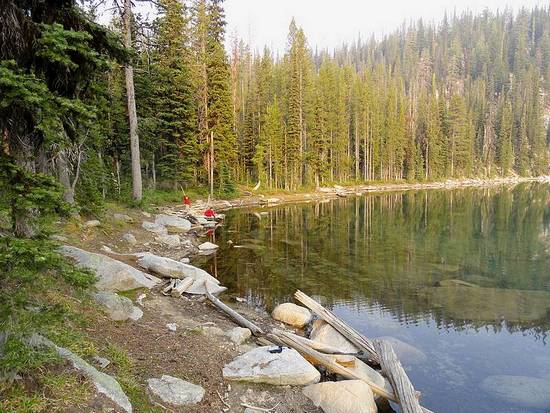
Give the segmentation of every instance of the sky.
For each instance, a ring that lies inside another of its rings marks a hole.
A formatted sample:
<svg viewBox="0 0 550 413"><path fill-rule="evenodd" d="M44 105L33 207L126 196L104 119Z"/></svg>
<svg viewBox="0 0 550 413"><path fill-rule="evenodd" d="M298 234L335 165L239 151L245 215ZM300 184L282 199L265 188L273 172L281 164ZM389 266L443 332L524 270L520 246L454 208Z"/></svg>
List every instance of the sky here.
<svg viewBox="0 0 550 413"><path fill-rule="evenodd" d="M493 11L502 10L507 6L515 11L523 6L528 8L547 5L549 1L531 0L358 0L339 0L335 1L319 0L228 0L224 2L227 24L227 40L228 44L235 35L251 45L253 50L262 50L265 44L274 50L283 51L287 43L288 26L293 16L296 20L297 24L303 28L311 48L330 49L340 45L344 42L351 42L359 36L366 39L372 34L379 36L392 32L404 22L415 21L420 17L427 23L440 21L446 12L450 14L467 10L479 12L487 8Z"/></svg>

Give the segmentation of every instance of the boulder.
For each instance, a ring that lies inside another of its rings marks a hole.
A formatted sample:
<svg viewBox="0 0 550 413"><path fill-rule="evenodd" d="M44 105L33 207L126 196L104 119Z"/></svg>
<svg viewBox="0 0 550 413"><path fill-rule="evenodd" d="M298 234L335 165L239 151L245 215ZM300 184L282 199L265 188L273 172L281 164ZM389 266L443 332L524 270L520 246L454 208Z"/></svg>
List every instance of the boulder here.
<svg viewBox="0 0 550 413"><path fill-rule="evenodd" d="M160 378L153 378L147 380L149 390L153 394L161 399L165 403L175 406L183 406L197 404L204 398L205 391L202 387L175 377L164 375Z"/></svg>
<svg viewBox="0 0 550 413"><path fill-rule="evenodd" d="M312 316L310 312L307 308L302 307L292 303L282 303L275 307L272 313L272 317L276 320L281 321L287 324L297 327L301 328L310 322Z"/></svg>
<svg viewBox="0 0 550 413"><path fill-rule="evenodd" d="M165 226L160 224L154 223L155 222L144 221L142 224L142 228L150 232L151 232L162 235L167 235L168 232Z"/></svg>
<svg viewBox="0 0 550 413"><path fill-rule="evenodd" d="M416 347L410 344L400 340L394 337L388 336L377 337L377 339L389 341L392 346L396 354L400 361L404 364L417 364L425 362L428 359L425 353Z"/></svg>
<svg viewBox="0 0 550 413"><path fill-rule="evenodd" d="M494 397L505 401L525 409L544 409L546 412L550 407L550 380L540 378L524 376L498 375L486 377L481 384L482 389Z"/></svg>
<svg viewBox="0 0 550 413"><path fill-rule="evenodd" d="M205 281L209 292L213 294L217 294L226 290L226 288L219 285L220 283L218 280L205 271L192 265L183 263L169 258L157 256L149 253L140 253L137 261L140 266L150 271L165 277L176 278L180 278L191 277L195 280L192 285L185 290L186 293L195 294L205 294L204 283Z"/></svg>
<svg viewBox="0 0 550 413"><path fill-rule="evenodd" d="M371 388L364 382L360 380L348 380L336 382L326 382L310 385L303 389L303 394L309 398L316 406L321 408L326 413L374 413L378 412Z"/></svg>
<svg viewBox="0 0 550 413"><path fill-rule="evenodd" d="M169 247L176 247L180 246L181 242L179 235L160 235L154 238L156 239L154 240L165 245Z"/></svg>
<svg viewBox="0 0 550 413"><path fill-rule="evenodd" d="M137 320L143 316L142 310L135 306L129 298L120 296L116 293L108 291L102 291L92 294L92 298L103 306L106 310L110 318L117 321L124 321L128 319Z"/></svg>
<svg viewBox="0 0 550 413"><path fill-rule="evenodd" d="M343 336L329 324L321 320L315 320L310 336L311 339L338 349L343 353L358 353L359 349Z"/></svg>
<svg viewBox="0 0 550 413"><path fill-rule="evenodd" d="M371 381L381 387L386 389L389 393L393 393L393 389L390 383L377 371L356 357L352 356L336 355L327 355L325 356L331 358L336 362L345 366L349 370L353 372L357 377Z"/></svg>
<svg viewBox="0 0 550 413"><path fill-rule="evenodd" d="M189 231L191 228L191 222L186 219L175 216L161 214L156 216L155 223L165 226L169 232L181 233Z"/></svg>
<svg viewBox="0 0 550 413"><path fill-rule="evenodd" d="M101 224L99 220L88 220L90 221L86 221L83 225L87 228L91 228L100 226Z"/></svg>
<svg viewBox="0 0 550 413"><path fill-rule="evenodd" d="M114 221L119 222L129 223L133 222L133 218L128 215L125 214L115 213L113 216Z"/></svg>
<svg viewBox="0 0 550 413"><path fill-rule="evenodd" d="M130 401L122 389L119 383L111 376L99 371L84 360L67 349L56 345L49 340L41 336L34 334L29 341L29 345L33 347L44 346L52 348L63 358L71 362L74 368L79 371L93 382L98 392L104 395L112 401L124 411L128 413L132 413L133 409Z"/></svg>
<svg viewBox="0 0 550 413"><path fill-rule="evenodd" d="M210 251L215 250L219 248L218 245L214 244L210 242L205 242L201 244L198 247L200 251Z"/></svg>
<svg viewBox="0 0 550 413"><path fill-rule="evenodd" d="M95 285L99 290L116 291L125 291L143 287L151 289L162 281L157 277L147 274L129 265L122 262L101 254L85 251L75 247L66 245L59 248L60 253L76 261L77 266L95 271L99 278Z"/></svg>
<svg viewBox="0 0 550 413"><path fill-rule="evenodd" d="M234 344L240 345L247 341L251 336L251 332L248 328L236 327L235 327L226 334Z"/></svg>
<svg viewBox="0 0 550 413"><path fill-rule="evenodd" d="M320 373L299 354L296 350L284 347L268 346L262 346L249 351L237 357L223 368L223 377L228 380L232 380L256 383L263 383L277 385L306 385L319 382L320 378Z"/></svg>
<svg viewBox="0 0 550 413"><path fill-rule="evenodd" d="M137 244L137 241L134 235L130 233L127 233L122 236L122 240L126 242L131 245L133 245Z"/></svg>

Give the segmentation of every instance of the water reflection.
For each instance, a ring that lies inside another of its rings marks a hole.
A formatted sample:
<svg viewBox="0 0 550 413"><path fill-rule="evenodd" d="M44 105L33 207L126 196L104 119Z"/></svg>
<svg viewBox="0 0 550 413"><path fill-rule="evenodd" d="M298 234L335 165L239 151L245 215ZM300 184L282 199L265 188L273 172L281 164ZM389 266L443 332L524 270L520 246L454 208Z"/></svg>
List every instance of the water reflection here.
<svg viewBox="0 0 550 413"><path fill-rule="evenodd" d="M266 209L239 210L228 213L225 227L216 235L221 249L203 265L217 275L232 293L248 298L251 303L270 309L278 302L289 300L297 288L322 299L324 303L368 335L391 335L414 344L428 354L428 362L411 370L417 385L423 386L427 404L442 411L494 411L498 401L480 393L477 386L489 374L506 374L542 376L532 359L547 360L546 369L550 371L550 352L545 345L546 334L550 329L550 190L546 184L525 184L510 188L470 189L455 191L422 191L374 195ZM514 408L503 404L501 411L540 411L522 407ZM512 369L503 358L521 359L520 365ZM448 400L456 400L452 407Z"/></svg>

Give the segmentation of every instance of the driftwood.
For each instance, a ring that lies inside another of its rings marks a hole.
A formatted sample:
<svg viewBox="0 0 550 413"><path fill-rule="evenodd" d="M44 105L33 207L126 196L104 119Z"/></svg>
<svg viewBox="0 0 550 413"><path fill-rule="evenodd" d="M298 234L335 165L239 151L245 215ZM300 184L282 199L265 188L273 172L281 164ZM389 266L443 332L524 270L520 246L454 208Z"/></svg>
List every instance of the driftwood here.
<svg viewBox="0 0 550 413"><path fill-rule="evenodd" d="M370 359L375 363L379 363L379 358L371 341L363 335L348 325L331 312L304 293L299 290L295 294L295 298L317 315L329 324L356 346L367 353Z"/></svg>
<svg viewBox="0 0 550 413"><path fill-rule="evenodd" d="M296 340L288 333L277 330L273 330L272 334L268 335L268 337L277 343L282 343L289 347L293 348L315 364L323 366L332 372L340 375L348 379L361 380L370 386L373 392L374 393L386 399L399 403L400 401L394 392L390 392L372 381L357 375L352 371L343 366L336 361L330 358L314 349L303 344ZM422 406L420 412L425 413L434 413Z"/></svg>
<svg viewBox="0 0 550 413"><path fill-rule="evenodd" d="M403 413L422 413L422 408L415 394L414 388L406 374L393 349L390 343L384 340L375 340L374 345L380 358L380 364L383 372L390 382L396 394Z"/></svg>
<svg viewBox="0 0 550 413"><path fill-rule="evenodd" d="M162 290L162 294L166 296L169 295L170 295L170 291L174 288L176 279L171 279L166 287Z"/></svg>
<svg viewBox="0 0 550 413"><path fill-rule="evenodd" d="M240 325L247 328L251 331L253 335L258 336L265 335L261 328L254 324L222 302L208 291L206 283L204 284L206 297L218 308L227 314L232 318Z"/></svg>
<svg viewBox="0 0 550 413"><path fill-rule="evenodd" d="M303 344L321 352L326 354L343 355L357 356L357 353L342 353L339 349L326 344L297 335L289 332L284 332L295 340Z"/></svg>
<svg viewBox="0 0 550 413"><path fill-rule="evenodd" d="M194 277L187 277L183 279L179 279L175 280L175 283L170 292L171 296L177 298L182 296L183 292L192 285L194 281Z"/></svg>

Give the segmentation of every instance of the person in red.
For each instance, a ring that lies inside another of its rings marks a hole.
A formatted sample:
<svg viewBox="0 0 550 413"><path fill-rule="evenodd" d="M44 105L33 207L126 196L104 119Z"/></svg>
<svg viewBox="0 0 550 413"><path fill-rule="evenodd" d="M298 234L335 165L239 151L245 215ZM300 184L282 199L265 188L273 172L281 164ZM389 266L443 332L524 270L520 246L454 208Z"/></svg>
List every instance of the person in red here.
<svg viewBox="0 0 550 413"><path fill-rule="evenodd" d="M186 211L189 211L190 207L191 204L190 199L187 195L184 195L183 198L183 202Z"/></svg>
<svg viewBox="0 0 550 413"><path fill-rule="evenodd" d="M205 217L210 218L215 218L215 214L214 210L210 207L207 207L209 208L205 210L204 215Z"/></svg>

